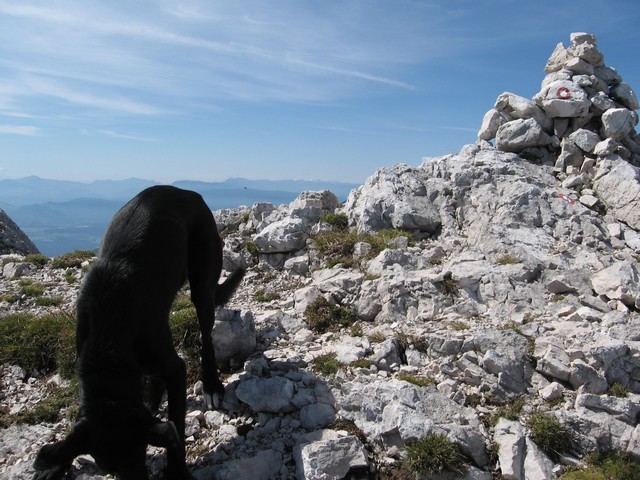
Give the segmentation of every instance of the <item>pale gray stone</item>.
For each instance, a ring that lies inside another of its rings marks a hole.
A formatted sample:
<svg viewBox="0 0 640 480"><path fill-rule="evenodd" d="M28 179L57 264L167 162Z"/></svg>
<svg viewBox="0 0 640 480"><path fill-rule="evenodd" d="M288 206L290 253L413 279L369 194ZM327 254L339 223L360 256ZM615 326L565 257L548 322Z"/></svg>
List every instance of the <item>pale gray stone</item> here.
<svg viewBox="0 0 640 480"><path fill-rule="evenodd" d="M550 402L561 399L565 390L563 386L557 382L551 382L549 385L541 389L539 392L540 397L545 401Z"/></svg>
<svg viewBox="0 0 640 480"><path fill-rule="evenodd" d="M531 147L545 146L551 143L549 135L545 133L539 123L533 118L527 119L518 119L506 123L499 128L496 135L496 147L500 150L507 152L518 152L526 148Z"/></svg>
<svg viewBox="0 0 640 480"><path fill-rule="evenodd" d="M525 473L524 480L553 480L557 477L554 471L554 464L549 458L529 437L525 438L526 450L526 454L523 467Z"/></svg>
<svg viewBox="0 0 640 480"><path fill-rule="evenodd" d="M569 139L583 151L588 153L592 152L597 144L601 141L599 136L597 133L584 129L578 129L569 136Z"/></svg>
<svg viewBox="0 0 640 480"><path fill-rule="evenodd" d="M545 72L549 73L556 72L564 68L564 66L568 60L569 60L570 56L565 47L562 43L558 43L555 48L547 62L545 68Z"/></svg>
<svg viewBox="0 0 640 480"><path fill-rule="evenodd" d="M316 403L302 407L300 411L300 421L303 427L310 431L326 427L336 419L336 413L335 408L331 405L323 403Z"/></svg>
<svg viewBox="0 0 640 480"><path fill-rule="evenodd" d="M630 110L637 110L640 108L640 104L635 93L629 84L622 82L612 87L610 91L612 96L621 104L625 107Z"/></svg>
<svg viewBox="0 0 640 480"><path fill-rule="evenodd" d="M307 223L313 223L318 222L323 214L327 213L331 213L341 205L335 194L327 190L315 192L311 191L302 192L289 206L289 214L293 217L298 217L302 219Z"/></svg>
<svg viewBox="0 0 640 480"><path fill-rule="evenodd" d="M582 391L588 393L601 394L608 390L608 383L604 377L598 373L598 371L582 360L578 359L571 363L569 381L574 389L582 387Z"/></svg>
<svg viewBox="0 0 640 480"><path fill-rule="evenodd" d="M620 261L592 275L591 282L594 290L599 294L614 300L619 300L630 306L635 306L636 300L640 296L639 273L637 267L632 263L628 261Z"/></svg>
<svg viewBox="0 0 640 480"><path fill-rule="evenodd" d="M603 411L611 415L615 418L626 423L631 424L635 426L637 416L640 411L640 404L629 399L625 398L620 398L604 395L585 394L577 395L575 404L577 408L586 408L595 411Z"/></svg>
<svg viewBox="0 0 640 480"><path fill-rule="evenodd" d="M538 123L545 131L550 132L553 127L553 122L533 101L509 92L505 92L498 96L494 108L498 111L509 121L517 119L527 119L531 118L535 119Z"/></svg>
<svg viewBox="0 0 640 480"><path fill-rule="evenodd" d="M295 447L294 456L296 467L296 477L300 480L339 480L344 478L351 469L358 468L367 468L369 464L365 448L355 435L346 437L316 441Z"/></svg>
<svg viewBox="0 0 640 480"><path fill-rule="evenodd" d="M235 366L242 365L245 359L255 352L256 348L256 335L254 318L250 310L233 310L222 308L218 310L212 332L212 338L217 361L224 365L234 364Z"/></svg>
<svg viewBox="0 0 640 480"><path fill-rule="evenodd" d="M215 472L211 478L215 480L269 480L274 478L278 478L283 464L282 453L270 449L261 451L250 457L225 462L221 470ZM201 476L196 473L197 478L207 478L207 472L202 472Z"/></svg>
<svg viewBox="0 0 640 480"><path fill-rule="evenodd" d="M594 181L593 189L597 192L599 197L605 204L608 208L608 213L613 216L616 220L623 222L636 230L640 230L640 170L637 168L622 160L618 160L612 163L610 171Z"/></svg>
<svg viewBox="0 0 640 480"><path fill-rule="evenodd" d="M590 107L591 103L585 91L572 81L561 80L549 84L540 92L534 96L534 100L545 112L548 117L552 118L561 117L565 118L570 117L579 117L587 115Z"/></svg>
<svg viewBox="0 0 640 480"><path fill-rule="evenodd" d="M300 218L295 218L291 217L269 224L260 232L254 236L253 240L259 252L264 253L284 253L296 251L304 247L309 236L306 230L306 222Z"/></svg>
<svg viewBox="0 0 640 480"><path fill-rule="evenodd" d="M440 228L441 220L436 200L440 197L439 203L445 200L438 184L431 184L427 182L423 171L405 165L399 164L390 169L386 168L379 169L375 174L368 178L363 186L352 191L346 201L345 208L349 216L350 225L355 226L360 232L371 232L386 228L394 228L431 233L435 232Z"/></svg>
<svg viewBox="0 0 640 480"><path fill-rule="evenodd" d="M506 122L504 118L497 109L493 108L484 115L480 129L478 132L478 138L484 140L490 140L495 138L498 128Z"/></svg>
<svg viewBox="0 0 640 480"><path fill-rule="evenodd" d="M630 110L626 108L612 108L602 113L602 129L601 133L604 137L616 139L621 139L630 133L638 121L638 117L632 114Z"/></svg>
<svg viewBox="0 0 640 480"><path fill-rule="evenodd" d="M506 480L519 480L523 479L524 471L523 472L525 453L525 439L524 430L521 424L516 421L511 421L504 418L500 418L495 428L493 440L499 446L498 457L501 475Z"/></svg>
<svg viewBox="0 0 640 480"><path fill-rule="evenodd" d="M252 410L256 412L287 413L296 410L293 401L295 385L291 380L283 377L272 377L270 378L251 378L240 382L236 389L236 395L239 400L249 405Z"/></svg>

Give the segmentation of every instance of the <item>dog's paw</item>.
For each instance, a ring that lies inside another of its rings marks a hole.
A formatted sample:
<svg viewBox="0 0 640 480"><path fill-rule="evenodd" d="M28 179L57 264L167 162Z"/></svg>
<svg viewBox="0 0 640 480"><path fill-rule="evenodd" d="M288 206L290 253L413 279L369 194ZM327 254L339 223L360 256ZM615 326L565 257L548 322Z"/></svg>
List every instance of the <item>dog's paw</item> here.
<svg viewBox="0 0 640 480"><path fill-rule="evenodd" d="M215 408L215 409L219 409L221 407L225 394L225 388L221 381L217 378L213 381L205 381L203 387L205 403L206 403L207 409L211 410Z"/></svg>
<svg viewBox="0 0 640 480"><path fill-rule="evenodd" d="M67 466L57 466L49 469L36 471L35 475L33 476L33 480L60 480L64 478L66 474Z"/></svg>
<svg viewBox="0 0 640 480"><path fill-rule="evenodd" d="M204 392L204 399L208 410L220 409L224 398L224 396L217 393L208 393Z"/></svg>

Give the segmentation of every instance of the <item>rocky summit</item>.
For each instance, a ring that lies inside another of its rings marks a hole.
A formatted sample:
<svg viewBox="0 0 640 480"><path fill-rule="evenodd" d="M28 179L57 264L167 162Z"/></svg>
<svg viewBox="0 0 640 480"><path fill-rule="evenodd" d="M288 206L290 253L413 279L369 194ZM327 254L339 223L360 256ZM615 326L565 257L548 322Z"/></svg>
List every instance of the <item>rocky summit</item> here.
<svg viewBox="0 0 640 480"><path fill-rule="evenodd" d="M548 62L541 92L530 101L511 93L501 94L482 122L477 142L452 155L424 159L418 167L401 164L378 170L341 205L331 192L304 192L289 205L261 204L213 212L225 239L224 268L229 272L240 266L249 269L242 286L228 307L218 312L213 335L218 357L227 370L225 399L220 410L206 411L199 382L189 387L187 425L189 466L195 479L313 479L418 478L539 480L556 478L583 466L592 452L615 452L640 460L640 262L640 143L636 131L638 102L631 88L605 61L592 34L574 33L569 47L558 45ZM72 311L84 267L35 266L17 256L5 258L1 286L0 316L21 312ZM31 478L33 458L41 445L63 436L71 421L66 417L52 422L8 424L0 433L0 478ZM1 405L8 414L30 411L65 379L3 364ZM434 438L452 442L463 465L434 465L435 452L416 460L418 448ZM76 459L70 478L109 479L87 456ZM25 290L33 282L45 286L42 296L55 295L61 299L57 306L40 306ZM150 447L147 461L152 478L161 478L164 451Z"/></svg>

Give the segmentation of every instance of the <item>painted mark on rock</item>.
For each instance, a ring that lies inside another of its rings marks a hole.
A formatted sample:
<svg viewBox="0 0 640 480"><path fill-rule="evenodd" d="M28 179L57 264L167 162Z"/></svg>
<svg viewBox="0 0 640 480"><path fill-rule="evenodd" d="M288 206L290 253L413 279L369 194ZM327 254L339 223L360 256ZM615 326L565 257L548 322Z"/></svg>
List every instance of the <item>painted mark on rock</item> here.
<svg viewBox="0 0 640 480"><path fill-rule="evenodd" d="M568 195L562 193L558 193L558 197L566 201L570 204L572 205L575 204L575 201Z"/></svg>

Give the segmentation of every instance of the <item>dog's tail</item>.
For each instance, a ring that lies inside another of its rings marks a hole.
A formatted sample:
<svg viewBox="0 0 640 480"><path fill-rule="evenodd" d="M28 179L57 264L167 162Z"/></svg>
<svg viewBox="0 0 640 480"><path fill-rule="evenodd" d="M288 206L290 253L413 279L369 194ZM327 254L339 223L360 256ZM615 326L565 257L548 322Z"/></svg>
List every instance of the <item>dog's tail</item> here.
<svg viewBox="0 0 640 480"><path fill-rule="evenodd" d="M242 280L245 274L245 269L241 268L235 271L222 283L217 286L215 294L215 306L221 306L227 303L231 298L234 292L238 287Z"/></svg>

